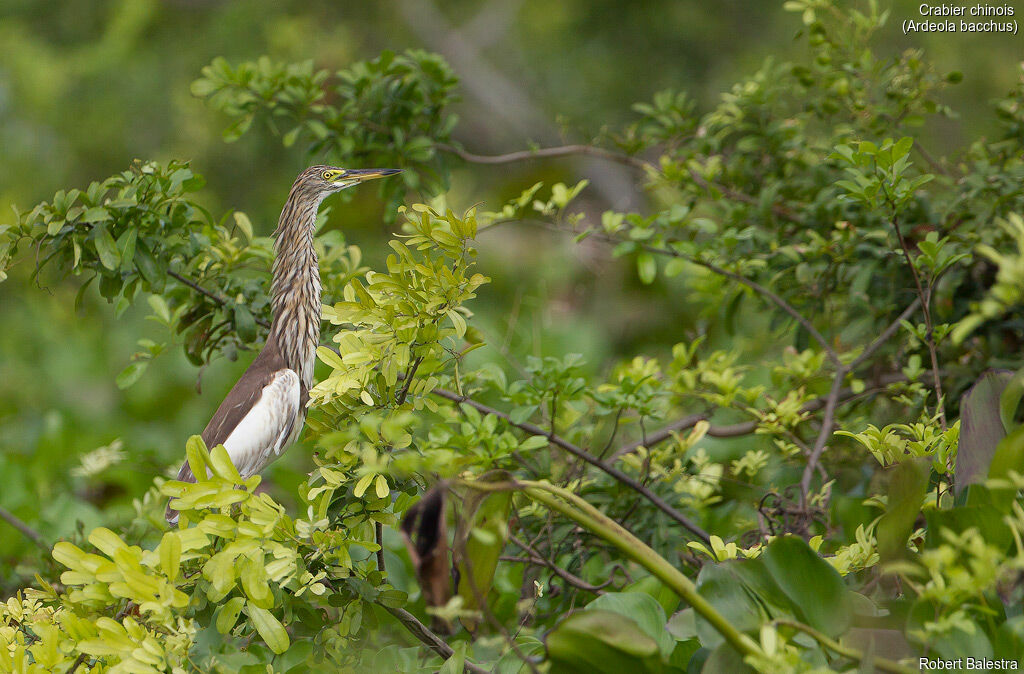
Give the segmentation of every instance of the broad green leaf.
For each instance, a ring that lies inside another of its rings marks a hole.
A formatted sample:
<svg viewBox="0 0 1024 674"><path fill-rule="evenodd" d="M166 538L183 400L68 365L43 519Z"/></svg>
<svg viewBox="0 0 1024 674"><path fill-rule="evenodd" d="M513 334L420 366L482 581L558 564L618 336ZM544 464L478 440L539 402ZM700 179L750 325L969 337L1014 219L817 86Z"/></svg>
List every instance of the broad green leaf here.
<svg viewBox="0 0 1024 674"><path fill-rule="evenodd" d="M742 632L756 632L763 620L774 618L796 618L796 610L769 573L762 559L743 560L704 565L697 578L697 591L714 606L716 610ZM719 632L698 614L695 618L697 633L702 645L709 648L714 648L724 641Z"/></svg>
<svg viewBox="0 0 1024 674"><path fill-rule="evenodd" d="M96 225L93 242L101 262L104 267L112 271L118 269L120 262L120 255L117 248L116 243L105 225Z"/></svg>
<svg viewBox="0 0 1024 674"><path fill-rule="evenodd" d="M276 654L284 653L289 648L290 640L286 630L279 620L268 610L260 607L249 601L246 605L246 611L252 623L267 646Z"/></svg>
<svg viewBox="0 0 1024 674"><path fill-rule="evenodd" d="M1008 433L1014 430L1016 414L1020 404L1021 398L1024 397L1024 368L1022 368L1012 375L1007 384L1000 397L1000 416L1004 430Z"/></svg>
<svg viewBox="0 0 1024 674"><path fill-rule="evenodd" d="M186 453L188 464L193 475L198 480L204 480L209 473L208 466L209 458L209 454L201 436L197 435L192 435L186 443Z"/></svg>
<svg viewBox="0 0 1024 674"><path fill-rule="evenodd" d="M1001 441L997 447L989 467L988 478L993 481L1004 482L1009 481L1012 471L1019 475L1024 475L1024 426L1022 426ZM1012 506L1016 492L1015 487L998 484L991 487L993 502L1004 512L1009 512Z"/></svg>
<svg viewBox="0 0 1024 674"><path fill-rule="evenodd" d="M898 463L890 470L892 474L889 483L887 509L879 521L876 532L880 558L884 561L898 559L906 554L908 538L914 523L918 516L928 487L930 472L930 465L925 459L913 459Z"/></svg>
<svg viewBox="0 0 1024 674"><path fill-rule="evenodd" d="M989 370L983 374L961 399L961 427L958 445L954 484L958 495L967 485L983 481L988 473L990 464L998 444L1006 434L1001 403L1001 398L1012 376L1008 371Z"/></svg>
<svg viewBox="0 0 1024 674"><path fill-rule="evenodd" d="M180 569L180 563L182 548L181 541L176 531L171 531L165 533L158 548L162 570L169 580L173 581L177 579Z"/></svg>
<svg viewBox="0 0 1024 674"><path fill-rule="evenodd" d="M456 545L459 573L458 594L463 598L464 606L471 610L479 609L481 599L485 600L490 592L499 558L508 536L508 524L512 500L512 492L487 492L470 490L464 501L463 517L456 532ZM501 471L486 475L488 481L505 481L509 474ZM463 617L462 621L470 630L475 624L475 620Z"/></svg>
<svg viewBox="0 0 1024 674"><path fill-rule="evenodd" d="M663 609L659 603L650 595L639 592L608 592L598 597L587 605L586 610L602 610L617 613L633 620L642 631L656 641L662 655L666 657L670 654L675 646L675 640L666 628L666 617Z"/></svg>
<svg viewBox="0 0 1024 674"><path fill-rule="evenodd" d="M803 539L795 536L783 536L772 541L761 556L771 576L796 608L805 622L812 627L833 637L843 634L851 623L852 611L846 588L838 572L809 547Z"/></svg>
<svg viewBox="0 0 1024 674"><path fill-rule="evenodd" d="M233 597L224 604L219 610L216 621L216 629L221 634L226 634L232 630L246 601L241 597Z"/></svg>
<svg viewBox="0 0 1024 674"><path fill-rule="evenodd" d="M147 369L149 364L149 360L137 360L128 364L115 378L115 382L119 389L123 390L129 388L138 381Z"/></svg>
<svg viewBox="0 0 1024 674"><path fill-rule="evenodd" d="M649 285L656 279L657 271L657 264L653 255L649 252L643 251L637 257L637 263L638 275L642 283Z"/></svg>
<svg viewBox="0 0 1024 674"><path fill-rule="evenodd" d="M661 672L658 643L648 635L631 619L614 612L599 610L588 610L572 614L557 625L546 638L548 658L552 665L552 671L564 674L621 674L626 671L635 674Z"/></svg>
<svg viewBox="0 0 1024 674"><path fill-rule="evenodd" d="M230 481L236 484L241 483L242 479L230 458L224 445L221 444L214 447L209 454L210 466L216 476Z"/></svg>

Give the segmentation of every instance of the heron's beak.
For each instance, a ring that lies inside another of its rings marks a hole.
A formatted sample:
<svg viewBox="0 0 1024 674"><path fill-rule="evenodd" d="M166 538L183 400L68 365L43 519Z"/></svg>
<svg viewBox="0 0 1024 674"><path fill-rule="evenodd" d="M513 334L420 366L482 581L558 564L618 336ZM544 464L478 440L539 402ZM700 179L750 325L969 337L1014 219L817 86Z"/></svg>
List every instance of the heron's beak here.
<svg viewBox="0 0 1024 674"><path fill-rule="evenodd" d="M347 170L343 176L343 180L348 181L354 181L359 183L400 173L403 169L379 168L373 168L371 169L353 169Z"/></svg>

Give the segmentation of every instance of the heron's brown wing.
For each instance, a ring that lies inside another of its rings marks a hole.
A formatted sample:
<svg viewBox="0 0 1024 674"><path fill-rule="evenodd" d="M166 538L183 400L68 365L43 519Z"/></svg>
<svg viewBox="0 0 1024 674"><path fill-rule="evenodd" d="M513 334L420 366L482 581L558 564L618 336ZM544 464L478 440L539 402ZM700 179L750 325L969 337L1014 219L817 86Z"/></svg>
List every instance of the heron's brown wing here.
<svg viewBox="0 0 1024 674"><path fill-rule="evenodd" d="M246 370L222 402L202 433L202 437L207 448L211 449L217 445L224 443L239 423L260 400L264 389L274 378L276 372L259 366L254 362L252 367ZM177 480L188 482L195 482L195 478L186 459L179 471Z"/></svg>

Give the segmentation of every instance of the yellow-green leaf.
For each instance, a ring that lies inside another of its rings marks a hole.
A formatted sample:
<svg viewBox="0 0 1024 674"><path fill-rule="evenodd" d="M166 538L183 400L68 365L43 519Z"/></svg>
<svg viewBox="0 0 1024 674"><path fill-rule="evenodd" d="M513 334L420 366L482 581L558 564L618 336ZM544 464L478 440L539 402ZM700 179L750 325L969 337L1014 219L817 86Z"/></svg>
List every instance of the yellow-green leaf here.
<svg viewBox="0 0 1024 674"><path fill-rule="evenodd" d="M356 498L361 498L372 482L375 476L371 473L364 476L357 482L353 493Z"/></svg>
<svg viewBox="0 0 1024 674"><path fill-rule="evenodd" d="M242 478L232 462L223 443L213 448L210 453L210 462L212 470L217 476L230 481L236 484L241 482Z"/></svg>
<svg viewBox="0 0 1024 674"><path fill-rule="evenodd" d="M279 654L283 653L288 649L290 642L287 632L279 620L269 611L249 602L245 608L251 621L265 643L274 653Z"/></svg>
<svg viewBox="0 0 1024 674"><path fill-rule="evenodd" d="M233 597L222 606L216 620L216 629L221 634L226 634L233 628L237 621L239 614L245 603L244 599L240 597Z"/></svg>
<svg viewBox="0 0 1024 674"><path fill-rule="evenodd" d="M161 567L166 576L173 582L177 577L180 569L180 560L182 548L181 541L176 532L172 531L164 535L159 546L159 550Z"/></svg>

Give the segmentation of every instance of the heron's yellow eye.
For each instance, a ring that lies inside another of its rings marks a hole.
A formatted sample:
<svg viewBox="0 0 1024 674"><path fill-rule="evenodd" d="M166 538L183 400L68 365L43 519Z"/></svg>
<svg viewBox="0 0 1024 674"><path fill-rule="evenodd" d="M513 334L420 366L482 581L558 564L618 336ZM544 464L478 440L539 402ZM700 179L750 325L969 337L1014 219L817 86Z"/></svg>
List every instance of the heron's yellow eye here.
<svg viewBox="0 0 1024 674"><path fill-rule="evenodd" d="M323 180L328 182L332 182L340 178L343 174L343 172L335 170L329 170L323 172L321 176Z"/></svg>

